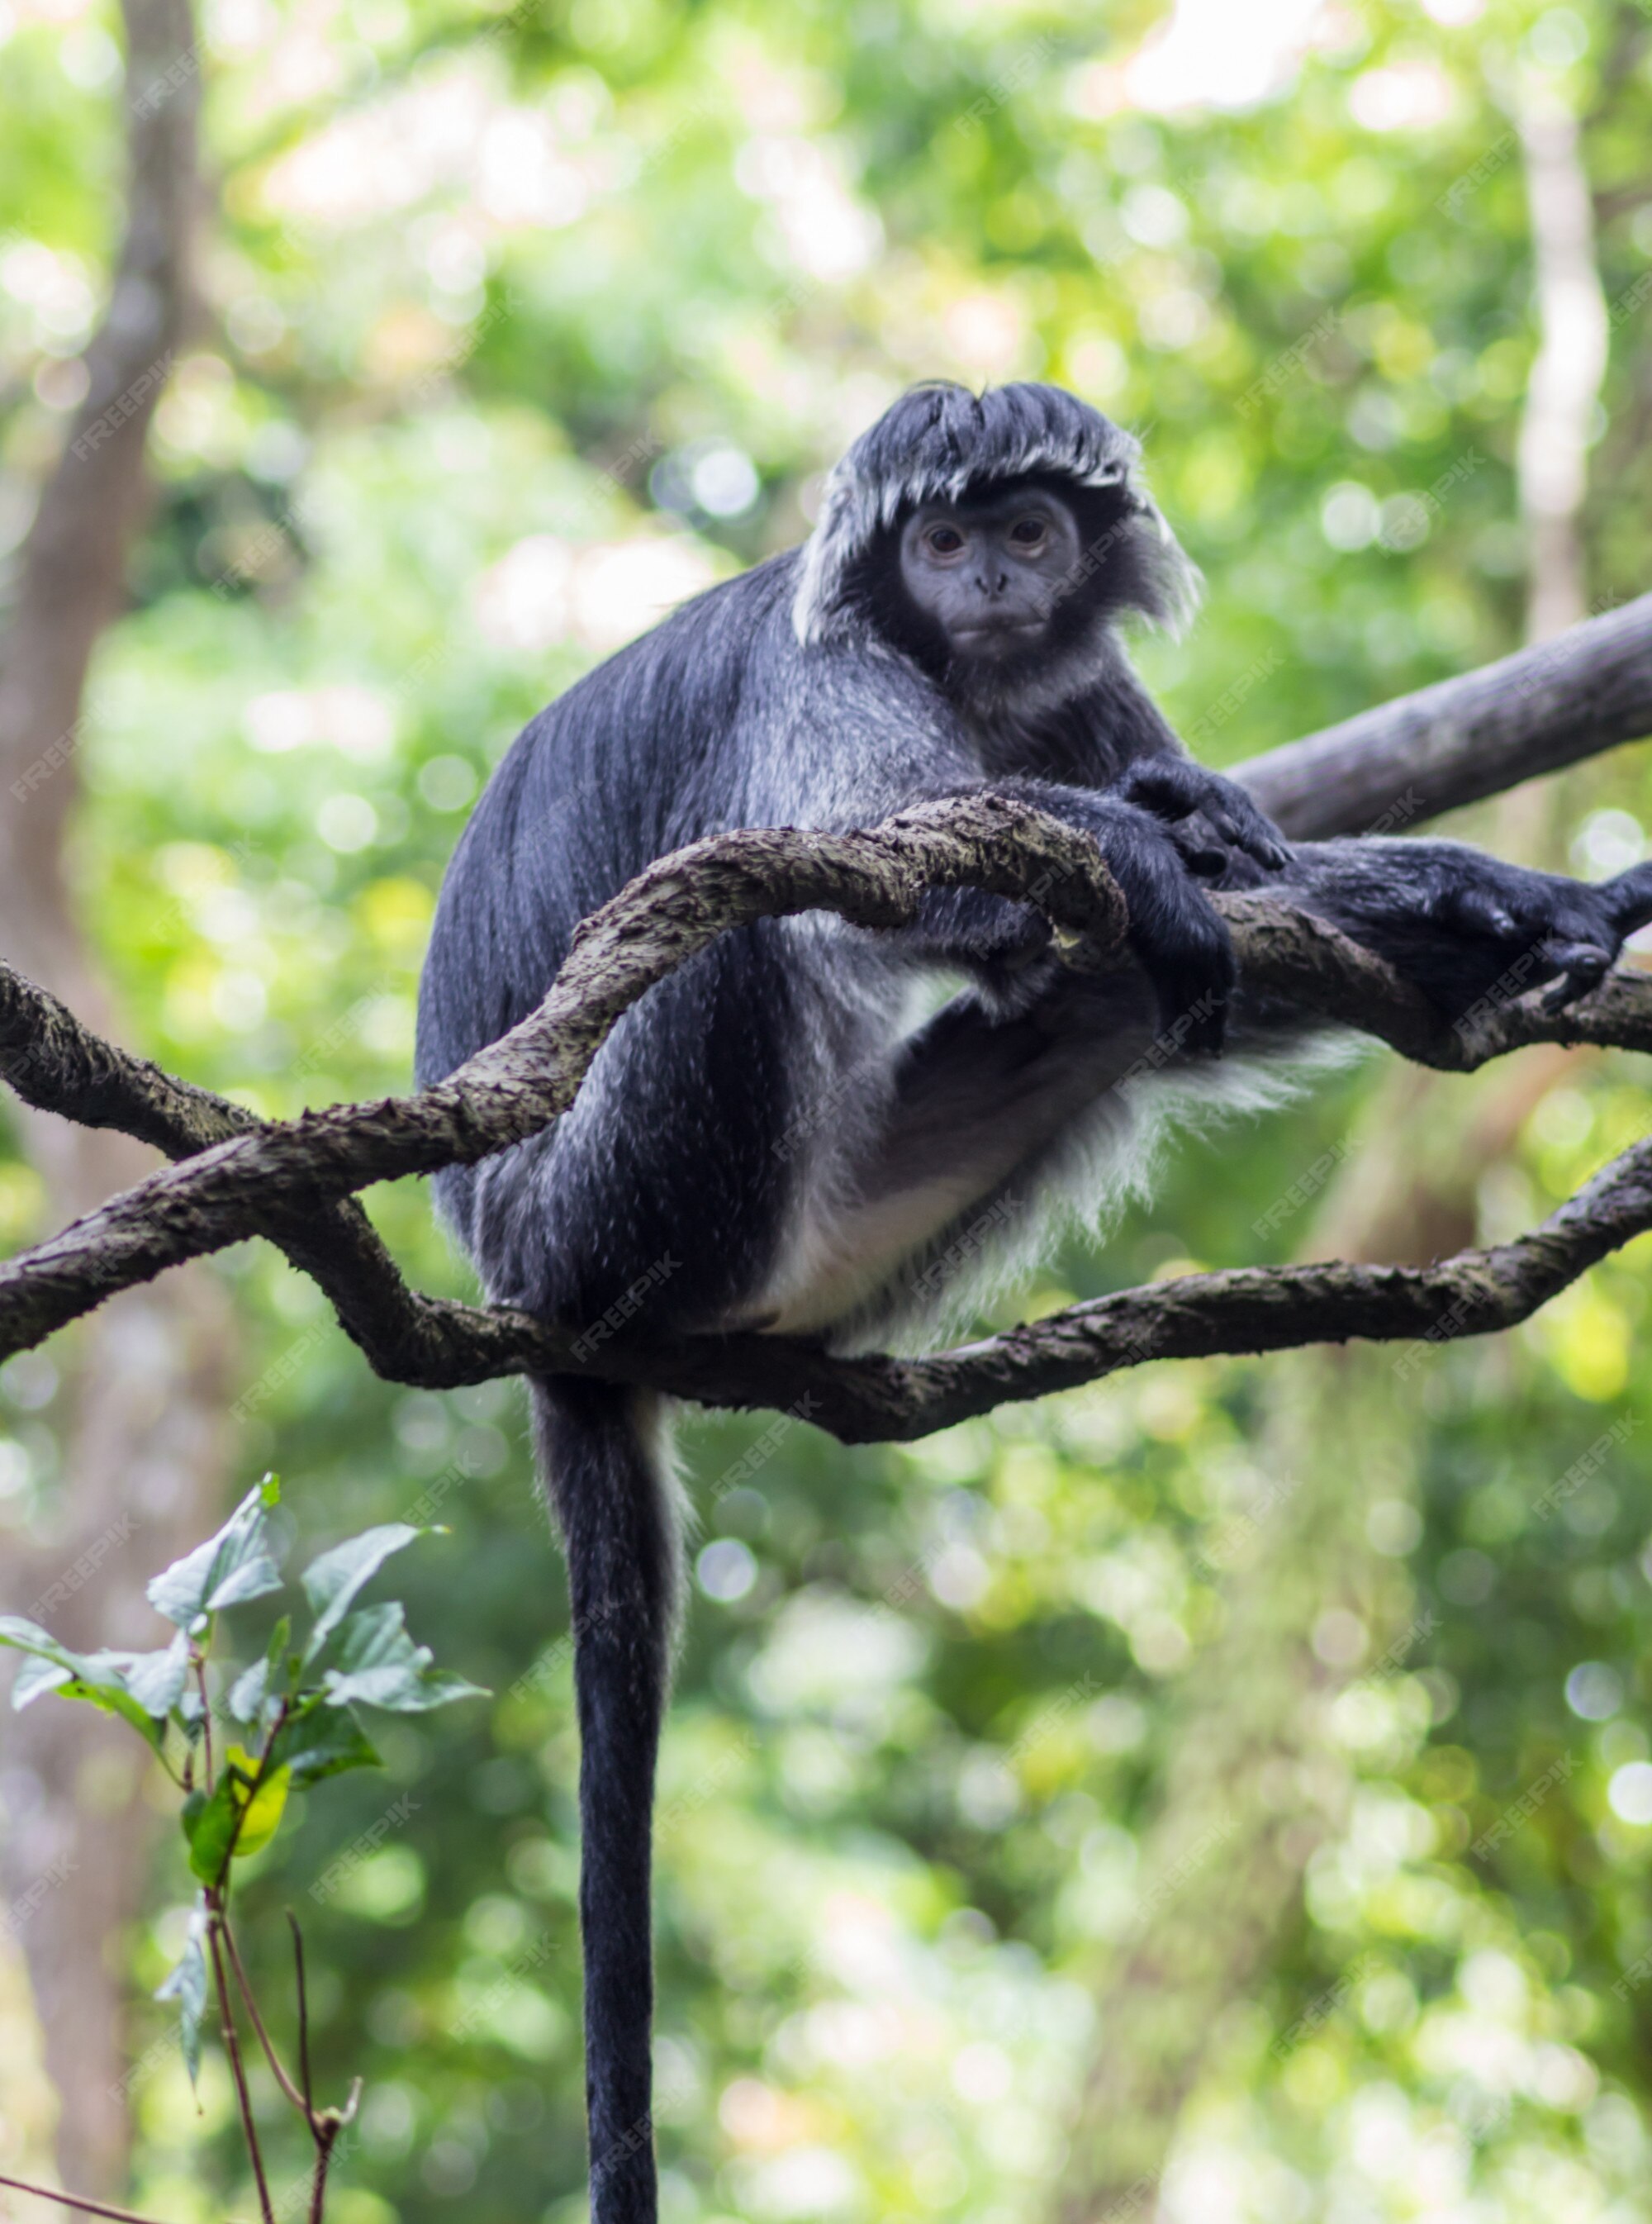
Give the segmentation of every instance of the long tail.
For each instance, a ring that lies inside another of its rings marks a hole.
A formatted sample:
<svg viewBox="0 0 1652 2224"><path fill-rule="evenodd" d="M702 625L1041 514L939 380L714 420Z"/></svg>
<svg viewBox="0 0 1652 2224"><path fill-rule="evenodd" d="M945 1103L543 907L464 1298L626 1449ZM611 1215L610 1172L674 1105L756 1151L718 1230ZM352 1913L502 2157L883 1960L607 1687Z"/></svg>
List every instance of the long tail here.
<svg viewBox="0 0 1652 2224"><path fill-rule="evenodd" d="M657 2200L651 2113L651 1821L657 1753L678 1592L680 1550L666 1462L653 1447L659 1431L655 1401L613 1386L564 1380L533 1386L539 1450L568 1563L575 1643L575 1680L581 1743L579 1792L583 1846L580 1889L592 2224L656 2224Z"/></svg>

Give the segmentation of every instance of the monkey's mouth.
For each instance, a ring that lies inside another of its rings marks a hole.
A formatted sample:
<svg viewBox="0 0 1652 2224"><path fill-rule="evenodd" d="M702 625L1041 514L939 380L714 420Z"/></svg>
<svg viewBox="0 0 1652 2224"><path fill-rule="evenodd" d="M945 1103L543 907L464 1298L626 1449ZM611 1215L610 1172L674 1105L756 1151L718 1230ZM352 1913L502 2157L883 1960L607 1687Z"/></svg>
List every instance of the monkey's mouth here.
<svg viewBox="0 0 1652 2224"><path fill-rule="evenodd" d="M955 628L953 637L958 646L973 652L1001 650L1028 644L1040 637L1045 630L1045 622L1038 616L1018 620L1001 619Z"/></svg>

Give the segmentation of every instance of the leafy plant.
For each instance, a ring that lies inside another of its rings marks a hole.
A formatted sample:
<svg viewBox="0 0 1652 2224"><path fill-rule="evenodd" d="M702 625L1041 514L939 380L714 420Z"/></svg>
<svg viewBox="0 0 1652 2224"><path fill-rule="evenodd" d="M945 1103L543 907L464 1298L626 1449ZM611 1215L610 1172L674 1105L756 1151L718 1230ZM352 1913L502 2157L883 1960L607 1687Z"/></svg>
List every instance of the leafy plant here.
<svg viewBox="0 0 1652 2224"><path fill-rule="evenodd" d="M282 1589L268 1517L280 1497L273 1475L248 1494L220 1531L151 1581L147 1596L177 1633L159 1651L75 1653L30 1621L0 1615L0 1642L27 1655L13 1684L12 1705L20 1709L47 1693L87 1703L128 1722L144 1739L179 1788L189 1866L200 1887L183 1953L156 1995L178 2004L182 2049L192 2082L197 2078L209 1992L216 1995L222 2035L264 2224L275 2222L232 2002L232 1984L283 2096L304 2119L315 2148L309 2219L321 2224L331 2150L359 2104L360 2078L342 2106L317 2107L311 2088L303 1940L291 1911L297 1993L299 2071L295 2079L281 2060L255 1997L229 1917L234 1864L262 1849L279 1829L292 1791L348 1770L381 1765L356 1709L416 1714L483 1693L480 1687L432 1667L431 1652L408 1635L400 1601L355 1608L356 1595L391 1556L432 1530L398 1522L374 1527L320 1554L300 1577L310 1626L300 1640L287 1614L277 1621L262 1656L231 1679L210 1659L223 1612ZM131 2212L0 2178L93 2214L130 2218Z"/></svg>

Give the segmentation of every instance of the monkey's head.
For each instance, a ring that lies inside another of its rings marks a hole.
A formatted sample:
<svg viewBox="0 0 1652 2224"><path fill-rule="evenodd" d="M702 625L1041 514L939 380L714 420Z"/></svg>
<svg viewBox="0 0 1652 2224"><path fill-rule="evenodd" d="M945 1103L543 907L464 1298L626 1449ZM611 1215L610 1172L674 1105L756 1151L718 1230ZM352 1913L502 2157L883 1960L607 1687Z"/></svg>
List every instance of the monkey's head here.
<svg viewBox="0 0 1652 2224"><path fill-rule="evenodd" d="M806 547L793 618L803 642L873 640L905 653L949 687L990 693L1028 684L1077 685L1113 624L1127 610L1170 621L1190 602L1195 574L1136 476L1139 448L1134 439L1092 408L1056 387L1023 382L975 395L958 385L927 385L907 393L854 445L829 479L819 521Z"/></svg>

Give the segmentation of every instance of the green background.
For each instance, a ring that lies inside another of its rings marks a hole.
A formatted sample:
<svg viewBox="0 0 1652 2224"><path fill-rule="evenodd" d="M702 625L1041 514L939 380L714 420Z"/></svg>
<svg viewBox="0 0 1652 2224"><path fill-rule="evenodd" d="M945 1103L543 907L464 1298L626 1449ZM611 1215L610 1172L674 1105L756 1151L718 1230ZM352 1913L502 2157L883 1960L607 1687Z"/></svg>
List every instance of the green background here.
<svg viewBox="0 0 1652 2224"><path fill-rule="evenodd" d="M202 312L151 439L161 497L93 675L74 861L85 915L135 1044L270 1114L407 1085L416 977L439 876L475 791L527 715L669 601L801 537L833 457L911 378L1054 378L1144 433L1154 491L1208 583L1197 625L1140 652L1172 718L1226 763L1518 645L1525 586L1514 449L1535 341L1526 188L1504 104L1527 72L1581 116L1612 341L1583 528L1596 607L1638 593L1652 575L1652 19L1637 6L1331 6L1249 108L1151 108L1129 70L1152 9L586 0L491 17L429 5L218 0L205 14ZM1118 2132L1168 2140L1173 2215L1210 2221L1647 2217L1649 1993L1622 1975L1652 1942L1649 1722L1645 1246L1634 1246L1508 1338L1428 1355L1159 1366L905 1450L850 1450L766 1418L690 1419L683 1443L703 1547L663 1762L659 1867L660 2142L666 2222L1054 2216ZM496 1697L385 1732L389 1774L319 1787L249 1872L243 1909L285 2026L284 1904L305 1911L325 2091L366 2076L364 2110L338 2173L337 2224L569 2224L583 2212L572 1723L562 1574L535 1497L514 1385L435 1397L375 1381L310 1285L266 1248L217 1262L249 1390L224 1503L274 1465L304 1552L434 1494L453 1532L400 1564L413 1632ZM1326 1249L1340 1211L1404 1167L1467 1241L1526 1225L1647 1126L1643 1068L1629 1058L1528 1056L1477 1080L1407 1091L1373 1056L1283 1112L1186 1145L1099 1256L1077 1251L1003 1318L1166 1272ZM120 214L117 22L103 7L0 15L0 547L16 545L65 422L53 380L95 315ZM209 2050L201 2115L164 2044L136 2086L136 2204L180 2224L249 2213L221 2059ZM1567 777L1523 839L1589 875L1639 856L1652 776L1635 750ZM60 1491L53 1350L0 1369L0 1523L41 1522ZM147 1993L177 1949L189 1892L180 1845L157 1838L149 1920L122 1941L136 2060L167 2027ZM471 1291L412 1183L368 1199L409 1273L429 1289ZM0 1242L46 1234L36 1176L0 1159ZM309 1887L404 1792L408 1810L332 1896ZM1531 1813L1482 1855L1475 1842L1545 1779ZM716 1482L760 1438L767 1456L737 1490Z"/></svg>

